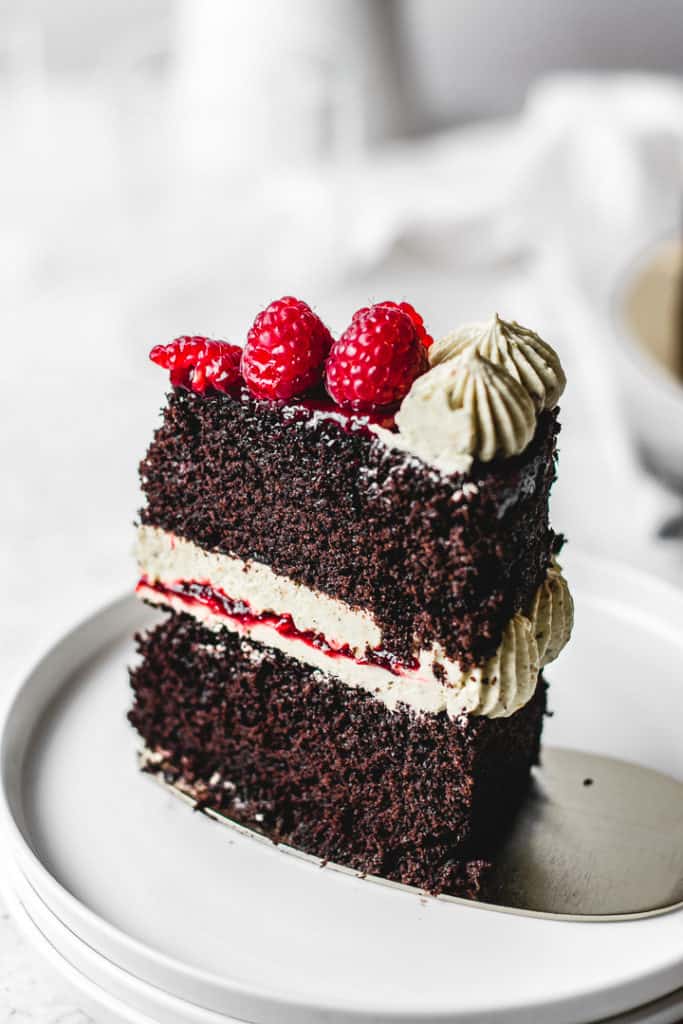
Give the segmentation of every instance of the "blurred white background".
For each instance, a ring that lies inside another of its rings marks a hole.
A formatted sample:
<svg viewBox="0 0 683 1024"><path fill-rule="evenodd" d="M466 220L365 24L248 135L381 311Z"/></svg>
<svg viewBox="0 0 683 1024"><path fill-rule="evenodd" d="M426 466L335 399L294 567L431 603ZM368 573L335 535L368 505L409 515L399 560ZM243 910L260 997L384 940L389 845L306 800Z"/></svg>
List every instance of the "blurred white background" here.
<svg viewBox="0 0 683 1024"><path fill-rule="evenodd" d="M149 347L186 332L241 340L257 310L279 295L293 292L313 304L334 330L342 330L355 308L375 298L408 299L437 336L463 320L500 313L530 324L559 349L569 373L554 520L575 544L683 582L680 497L642 470L633 438L633 393L620 391L624 347L616 297L626 269L654 239L677 236L682 206L683 102L683 4L678 0L518 0L112 0L0 0L0 341L3 371L0 416L4 493L0 547L3 675L12 676L76 619L133 583L130 543L138 500L136 468L156 421L166 381L146 360ZM0 1020L84 1024L86 1013L23 945L9 920L0 920ZM683 387L672 379L660 382L673 406L683 408Z"/></svg>

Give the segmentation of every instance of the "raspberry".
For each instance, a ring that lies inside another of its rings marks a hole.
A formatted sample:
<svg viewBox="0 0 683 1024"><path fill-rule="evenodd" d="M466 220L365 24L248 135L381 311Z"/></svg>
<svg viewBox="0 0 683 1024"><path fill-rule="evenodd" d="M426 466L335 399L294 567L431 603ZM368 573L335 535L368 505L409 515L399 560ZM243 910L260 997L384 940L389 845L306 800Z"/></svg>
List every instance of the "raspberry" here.
<svg viewBox="0 0 683 1024"><path fill-rule="evenodd" d="M242 358L242 373L251 392L257 397L283 400L304 394L321 381L324 363L332 343L332 338L327 328L305 302L292 297L285 297L273 302L257 316L249 332Z"/></svg>
<svg viewBox="0 0 683 1024"><path fill-rule="evenodd" d="M408 315L411 320L422 343L428 349L434 341L433 337L427 333L422 316L418 313L412 305L406 302L397 303L390 301L385 301L378 304L387 308L400 309Z"/></svg>
<svg viewBox="0 0 683 1024"><path fill-rule="evenodd" d="M238 346L225 342L197 336L182 336L166 345L156 345L150 352L149 357L151 361L170 371L170 379L173 387L183 387L203 395L210 389L225 392L240 379L240 364L242 349Z"/></svg>
<svg viewBox="0 0 683 1024"><path fill-rule="evenodd" d="M428 369L427 351L420 337L418 328L408 313L394 303L382 303L357 311L345 333L333 344L326 366L326 385L328 392L336 403L358 412L388 409L398 404L407 393L415 379Z"/></svg>

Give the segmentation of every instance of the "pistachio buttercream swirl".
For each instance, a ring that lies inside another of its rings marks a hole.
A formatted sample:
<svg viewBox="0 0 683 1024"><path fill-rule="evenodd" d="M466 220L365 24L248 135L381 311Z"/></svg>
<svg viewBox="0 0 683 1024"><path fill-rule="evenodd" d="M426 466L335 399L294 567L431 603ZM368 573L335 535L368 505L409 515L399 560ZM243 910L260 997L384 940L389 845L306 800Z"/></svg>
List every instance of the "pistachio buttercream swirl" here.
<svg viewBox="0 0 683 1024"><path fill-rule="evenodd" d="M534 405L526 390L507 370L472 351L434 367L416 380L397 413L396 420L404 447L446 472L461 471L470 467L462 464L463 456L475 457L487 463L499 455L507 457L518 454L524 450L534 435L536 424Z"/></svg>
<svg viewBox="0 0 683 1024"><path fill-rule="evenodd" d="M558 354L533 331L513 321L507 321L495 314L489 321L465 324L454 330L433 344L429 351L430 362L434 367L469 352L475 352L497 366L501 366L518 381L531 397L537 411L554 408L565 388L566 379Z"/></svg>
<svg viewBox="0 0 683 1024"><path fill-rule="evenodd" d="M501 642L494 656L483 665L474 669L467 675L465 684L448 697L448 713L453 716L460 714L470 714L492 718L509 717L529 702L535 691L540 670L539 654L531 623L527 617L517 613L506 626Z"/></svg>
<svg viewBox="0 0 683 1024"><path fill-rule="evenodd" d="M540 663L542 667L555 660L570 638L573 626L574 612L573 600L568 585L556 560L554 558L543 582L536 592L530 614L539 653Z"/></svg>

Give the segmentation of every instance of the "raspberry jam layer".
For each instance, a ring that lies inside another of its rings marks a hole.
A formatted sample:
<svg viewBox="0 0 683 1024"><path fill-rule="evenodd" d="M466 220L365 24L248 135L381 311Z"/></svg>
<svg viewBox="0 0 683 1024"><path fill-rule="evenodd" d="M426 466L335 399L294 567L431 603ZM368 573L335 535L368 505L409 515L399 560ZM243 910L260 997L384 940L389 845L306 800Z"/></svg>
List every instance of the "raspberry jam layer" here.
<svg viewBox="0 0 683 1024"><path fill-rule="evenodd" d="M235 600L221 590L205 582L192 580L180 580L172 582L153 581L143 574L135 590L143 596L145 591L150 591L168 600L181 601L190 611L194 608L201 607L218 617L228 620L236 625L239 630L248 630L256 626L265 626L274 629L280 636L303 643L322 652L331 659L344 659L359 665L370 665L380 667L398 676L413 672L420 666L417 658L410 661L399 660L389 652L378 648L368 648L364 657L358 657L348 645L334 645L324 634L299 629L289 613L255 612L244 600Z"/></svg>

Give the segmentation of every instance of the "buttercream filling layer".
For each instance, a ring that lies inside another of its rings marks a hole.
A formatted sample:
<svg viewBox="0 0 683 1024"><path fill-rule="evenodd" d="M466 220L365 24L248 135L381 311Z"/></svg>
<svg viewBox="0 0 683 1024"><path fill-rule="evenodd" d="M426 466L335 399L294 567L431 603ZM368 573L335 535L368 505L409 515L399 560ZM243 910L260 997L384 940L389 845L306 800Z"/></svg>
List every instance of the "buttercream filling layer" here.
<svg viewBox="0 0 683 1024"><path fill-rule="evenodd" d="M391 709L402 703L418 711L436 713L445 711L452 717L468 713L500 718L514 713L533 696L541 665L533 621L519 614L509 622L497 654L482 666L464 672L455 660L447 658L438 644L417 652L410 662L401 661L382 648L382 631L369 612L348 605L277 574L264 564L206 550L156 527L141 526L136 547L141 576L136 592L143 600L190 614L214 632L225 628L332 675L348 685L365 689Z"/></svg>
<svg viewBox="0 0 683 1024"><path fill-rule="evenodd" d="M458 663L447 657L438 645L416 653L410 662L401 661L382 647L382 630L368 611L355 608L276 573L265 564L203 549L193 543L153 526L141 526L138 533L137 555L141 576L137 589L139 596L151 602L189 613L213 630L224 627L334 675L350 685L361 686L373 692L392 687L392 704L401 699L424 710L443 710L446 706L446 691L464 686L463 672ZM419 692L412 694L411 687L417 687Z"/></svg>
<svg viewBox="0 0 683 1024"><path fill-rule="evenodd" d="M275 617L289 616L295 629L301 633L321 634L331 649L347 648L354 656L363 657L368 648L382 648L382 630L369 613L305 586L275 572L264 563L206 550L191 542L157 527L144 525L137 530L136 556L141 574L151 583L173 584L193 581L207 585L236 603L242 603L253 616L271 615Z"/></svg>

